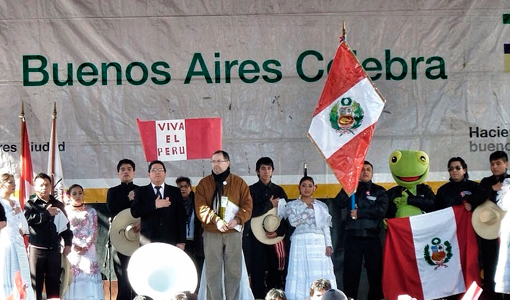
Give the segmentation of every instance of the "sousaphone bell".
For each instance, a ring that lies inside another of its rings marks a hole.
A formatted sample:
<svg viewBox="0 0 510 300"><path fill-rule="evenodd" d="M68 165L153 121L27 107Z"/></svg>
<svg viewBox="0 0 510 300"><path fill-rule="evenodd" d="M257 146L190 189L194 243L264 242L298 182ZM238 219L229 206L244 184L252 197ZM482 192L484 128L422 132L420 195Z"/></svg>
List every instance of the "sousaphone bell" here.
<svg viewBox="0 0 510 300"><path fill-rule="evenodd" d="M148 296L156 300L171 299L179 292L188 291L193 292L196 288L198 281L197 270L191 258L182 250L172 245L164 243L151 243L141 247L134 252L131 257L127 269L129 282L134 290L138 295Z"/></svg>

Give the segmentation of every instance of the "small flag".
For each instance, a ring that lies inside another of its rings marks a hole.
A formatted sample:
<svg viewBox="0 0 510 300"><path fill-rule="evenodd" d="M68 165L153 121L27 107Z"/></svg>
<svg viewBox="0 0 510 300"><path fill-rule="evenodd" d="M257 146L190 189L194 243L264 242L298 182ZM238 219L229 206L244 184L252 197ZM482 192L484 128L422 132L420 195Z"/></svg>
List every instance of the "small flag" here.
<svg viewBox="0 0 510 300"><path fill-rule="evenodd" d="M210 158L213 153L222 148L222 123L221 118L196 118L194 119L162 120L150 121L143 121L137 120L139 130L143 148L145 153L146 161L160 160L163 161L173 161Z"/></svg>
<svg viewBox="0 0 510 300"><path fill-rule="evenodd" d="M345 41L341 40L324 87L314 113L308 134L311 139L320 150L347 194L351 195L355 191L376 123L383 109L385 101L379 93L355 56Z"/></svg>
<svg viewBox="0 0 510 300"><path fill-rule="evenodd" d="M430 299L436 299L458 294L464 293L468 285L479 280L478 253L477 239L471 224L471 212L466 211L463 206L456 206L429 213L411 217L389 219L384 251L383 268L383 288L385 298L395 299L402 294L409 294L419 300Z"/></svg>

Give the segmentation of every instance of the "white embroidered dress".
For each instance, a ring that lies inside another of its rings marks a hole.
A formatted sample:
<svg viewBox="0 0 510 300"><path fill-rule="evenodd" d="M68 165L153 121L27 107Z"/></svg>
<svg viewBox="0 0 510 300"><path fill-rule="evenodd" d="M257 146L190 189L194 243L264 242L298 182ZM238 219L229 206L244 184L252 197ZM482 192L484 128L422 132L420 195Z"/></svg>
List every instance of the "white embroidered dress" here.
<svg viewBox="0 0 510 300"><path fill-rule="evenodd" d="M1 205L3 205L6 215L7 223L6 227L1 230L0 235L0 299L5 299L12 293L16 291L14 276L15 272L19 270L23 283L27 286L26 291L26 299L31 300L35 299L35 295L31 285L31 280L27 253L25 247L24 240L19 231L23 224L26 224L26 220L22 210L15 215L15 207L19 208L19 203L16 199L11 198L15 205L12 207L9 201L0 197Z"/></svg>
<svg viewBox="0 0 510 300"><path fill-rule="evenodd" d="M287 202L286 215L291 225L296 228L291 237L291 247L290 251L288 273L286 281L285 292L289 300L301 300L309 297L309 290L312 282L320 278L326 279L330 281L333 289L337 287L333 266L331 258L326 255L326 247L332 245L330 229L332 222L332 218L329 213L327 205L322 202L314 199L312 203L314 208L308 208L307 204L298 199L298 200Z"/></svg>
<svg viewBox="0 0 510 300"><path fill-rule="evenodd" d="M85 206L85 210L79 210L71 206L67 206L66 209L70 223L70 227L73 233L73 238L72 242L73 246L71 252L67 257L70 264L72 276L72 281L63 299L68 300L82 300L86 299L103 300L104 296L102 281L94 243L97 233L98 226L97 219L98 219L96 211L92 208ZM84 255L80 255L74 248L74 245L88 248Z"/></svg>

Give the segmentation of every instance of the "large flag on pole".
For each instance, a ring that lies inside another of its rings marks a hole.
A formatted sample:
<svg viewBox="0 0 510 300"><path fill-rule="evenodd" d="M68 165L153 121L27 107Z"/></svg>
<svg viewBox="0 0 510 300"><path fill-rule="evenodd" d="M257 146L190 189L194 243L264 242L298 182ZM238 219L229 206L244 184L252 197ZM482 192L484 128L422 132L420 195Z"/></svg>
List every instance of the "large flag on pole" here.
<svg viewBox="0 0 510 300"><path fill-rule="evenodd" d="M20 113L21 125L21 131L20 154L20 169L19 192L19 199L20 205L23 209L26 198L27 199L34 192L33 183L33 179L34 175L33 172L30 145L24 113L24 105L22 102L21 115Z"/></svg>
<svg viewBox="0 0 510 300"><path fill-rule="evenodd" d="M472 213L465 210L464 206L455 206L430 213L404 218L389 219L384 251L383 268L383 286L384 296L389 299L397 299L398 295L407 294L419 300L428 299L437 299L463 293L474 282L480 283L478 260L478 249L476 235L471 224Z"/></svg>
<svg viewBox="0 0 510 300"><path fill-rule="evenodd" d="M56 124L57 116L56 103L54 103L54 108L52 116L52 126L51 130L49 151L48 164L47 170L48 174L52 179L52 185L51 194L55 196L59 200L63 202L65 201L64 189L65 189L63 172L61 159L60 156L60 152L58 146L57 131Z"/></svg>
<svg viewBox="0 0 510 300"><path fill-rule="evenodd" d="M321 152L345 191L350 195L355 191L363 163L371 140L375 125L383 109L385 101L378 91L350 48L342 38L338 48L321 95L315 110L308 134L311 139Z"/></svg>
<svg viewBox="0 0 510 300"><path fill-rule="evenodd" d="M194 119L163 120L147 121L141 121L137 119L138 126L143 147L147 161L159 160L164 161L173 161L209 158L217 150L222 149L222 123L221 118L198 118Z"/></svg>

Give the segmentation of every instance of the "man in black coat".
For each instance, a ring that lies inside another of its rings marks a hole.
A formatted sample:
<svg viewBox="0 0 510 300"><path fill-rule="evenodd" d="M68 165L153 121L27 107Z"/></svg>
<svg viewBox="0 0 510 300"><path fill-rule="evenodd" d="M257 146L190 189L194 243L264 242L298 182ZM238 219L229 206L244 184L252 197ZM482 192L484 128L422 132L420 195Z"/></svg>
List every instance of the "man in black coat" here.
<svg viewBox="0 0 510 300"><path fill-rule="evenodd" d="M489 158L492 175L481 180L474 197L473 206L473 210L488 200L497 203L497 196L503 185L503 181L510 177L508 173L508 156L506 152L502 151L496 151L491 154ZM484 277L482 283L483 291L479 298L480 300L505 299L501 293L495 293L495 283L494 279L497 266L500 246L499 238L493 239L487 239L479 237L480 254Z"/></svg>
<svg viewBox="0 0 510 300"><path fill-rule="evenodd" d="M121 159L117 165L117 170L118 176L121 182L119 185L108 189L106 202L108 210L110 213L110 222L115 218L117 214L126 209L130 208L134 195L134 191L138 186L133 183L135 172L135 163L129 159ZM129 262L130 256L126 256L119 252L113 246L112 257L113 257L114 269L117 279L118 287L118 291L116 300L131 300L137 295L132 288L127 275L127 269Z"/></svg>
<svg viewBox="0 0 510 300"><path fill-rule="evenodd" d="M39 173L34 179L34 184L35 194L30 196L29 200L25 202L24 214L30 229L29 239L30 249L29 254L30 270L32 281L32 286L36 294L36 300L43 300L42 294L44 286L46 290L47 298L60 298L60 287L61 255L61 240L64 240L64 248L62 252L66 257L71 251L73 234L70 228L65 209L64 204L51 195L51 177L44 173ZM63 219L67 224L61 228L57 228L58 220L55 224L55 219Z"/></svg>
<svg viewBox="0 0 510 300"><path fill-rule="evenodd" d="M344 258L344 272L343 281L345 294L349 297L357 299L360 278L364 258L369 284L369 293L366 299L380 299L384 298L381 284L382 280L383 250L381 240L382 221L388 208L389 199L384 188L372 182L373 174L373 167L370 162L365 161L362 168L357 189L355 195L355 207L352 207L352 200L342 188L341 192L336 196L335 201L339 201L339 207L343 208L348 207L345 229L346 231L346 236Z"/></svg>
<svg viewBox="0 0 510 300"><path fill-rule="evenodd" d="M185 249L186 235L186 212L183 204L183 200L179 189L164 182L166 175L166 168L163 162L155 160L150 163L148 169L148 175L151 181L150 185L138 187L135 191L135 195L131 208L131 215L136 218L141 217L140 236L140 244L143 245L154 242L159 242L171 244L183 250Z"/></svg>

